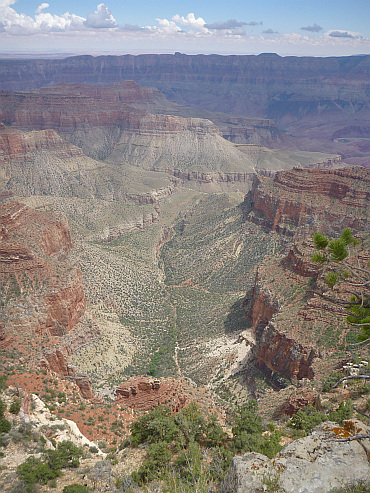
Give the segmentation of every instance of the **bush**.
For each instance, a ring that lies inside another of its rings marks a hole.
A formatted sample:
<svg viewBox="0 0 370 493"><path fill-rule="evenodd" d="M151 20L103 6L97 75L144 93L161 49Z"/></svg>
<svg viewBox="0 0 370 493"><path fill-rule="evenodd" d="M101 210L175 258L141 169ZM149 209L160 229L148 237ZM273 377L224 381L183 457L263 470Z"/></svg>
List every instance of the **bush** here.
<svg viewBox="0 0 370 493"><path fill-rule="evenodd" d="M17 475L19 478L26 486L30 490L36 483L45 484L61 475L61 468L73 468L79 466L79 458L83 452L70 441L65 441L60 443L59 443L56 450L49 450L43 455L43 459L39 459L32 456L27 459L24 463L20 464L17 468Z"/></svg>
<svg viewBox="0 0 370 493"><path fill-rule="evenodd" d="M7 407L6 403L0 398L0 417L1 419L4 415L4 413Z"/></svg>
<svg viewBox="0 0 370 493"><path fill-rule="evenodd" d="M79 485L81 484L74 483L74 484L66 486L63 489L63 493L87 493L90 491L88 487L84 485Z"/></svg>
<svg viewBox="0 0 370 493"><path fill-rule="evenodd" d="M332 372L328 377L323 380L322 390L323 392L327 392L331 390L332 386L342 378L345 376L344 373L340 372Z"/></svg>
<svg viewBox="0 0 370 493"><path fill-rule="evenodd" d="M26 459L24 463L20 464L17 468L17 477L28 487L29 491L33 485L37 483L43 484L47 484L48 480L55 479L59 475L58 472L52 470L40 459L31 456Z"/></svg>
<svg viewBox="0 0 370 493"><path fill-rule="evenodd" d="M334 421L342 425L344 420L349 419L351 418L353 414L353 409L352 402L349 398L345 402L341 402L337 410L334 411L330 413L329 418L332 421Z"/></svg>
<svg viewBox="0 0 370 493"><path fill-rule="evenodd" d="M178 428L175 423L173 418L171 416L171 412L169 407L159 406L148 413L142 416L136 421L131 424L131 442L134 447L142 443L147 442L154 443L160 441L164 441L168 443L172 441L178 433Z"/></svg>
<svg viewBox="0 0 370 493"><path fill-rule="evenodd" d="M7 378L7 375L0 375L0 391L2 391L6 389L8 387L6 382Z"/></svg>
<svg viewBox="0 0 370 493"><path fill-rule="evenodd" d="M288 425L295 429L303 430L306 432L310 431L312 428L321 423L328 420L328 417L324 413L316 411L316 409L311 405L302 410L299 410L291 419Z"/></svg>
<svg viewBox="0 0 370 493"><path fill-rule="evenodd" d="M11 429L11 424L7 419L3 418L1 419L0 420L0 433L8 433Z"/></svg>
<svg viewBox="0 0 370 493"><path fill-rule="evenodd" d="M139 485L146 483L152 480L160 477L163 470L169 461L172 457L172 453L168 449L168 444L164 441L156 443L150 445L147 452L148 454L148 459L139 467L138 471L134 471L132 474L133 481Z"/></svg>
<svg viewBox="0 0 370 493"><path fill-rule="evenodd" d="M19 412L21 408L21 400L17 398L15 398L12 402L9 409L10 413L17 415Z"/></svg>

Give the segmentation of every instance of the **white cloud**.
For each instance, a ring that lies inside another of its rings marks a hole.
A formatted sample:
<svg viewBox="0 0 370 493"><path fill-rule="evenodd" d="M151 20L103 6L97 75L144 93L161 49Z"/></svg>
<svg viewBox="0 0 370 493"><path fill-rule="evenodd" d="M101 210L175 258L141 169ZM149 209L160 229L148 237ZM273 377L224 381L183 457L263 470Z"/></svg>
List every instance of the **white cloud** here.
<svg viewBox="0 0 370 493"><path fill-rule="evenodd" d="M104 4L98 4L96 12L91 12L87 15L87 19L72 13L67 12L61 15L55 15L44 11L49 8L49 3L42 3L37 7L34 17L28 16L22 13L19 13L11 7L15 2L15 0L0 0L0 17L3 28L0 31L13 35L29 35L55 32L78 31L89 29L110 28L117 27L117 23L110 11Z"/></svg>
<svg viewBox="0 0 370 493"><path fill-rule="evenodd" d="M183 32L183 30L173 21L169 21L171 20L157 18L156 20L157 20L159 27L157 26L152 27L148 26L147 28L154 32L169 35Z"/></svg>
<svg viewBox="0 0 370 493"><path fill-rule="evenodd" d="M35 12L37 13L35 14L39 14L43 11L41 10L44 10L49 7L49 4L47 3L43 3L41 4L40 4L37 8Z"/></svg>
<svg viewBox="0 0 370 493"><path fill-rule="evenodd" d="M189 14L185 17L177 14L172 17L172 19L175 23L179 23L181 25L189 27L195 32L197 32L205 34L209 33L209 30L205 27L205 23L204 19L200 17L196 18L195 17L194 13L187 13Z"/></svg>
<svg viewBox="0 0 370 493"><path fill-rule="evenodd" d="M92 28L112 28L117 27L117 23L110 11L103 3L97 6L97 10L94 12L90 12L87 16L85 23L86 26Z"/></svg>

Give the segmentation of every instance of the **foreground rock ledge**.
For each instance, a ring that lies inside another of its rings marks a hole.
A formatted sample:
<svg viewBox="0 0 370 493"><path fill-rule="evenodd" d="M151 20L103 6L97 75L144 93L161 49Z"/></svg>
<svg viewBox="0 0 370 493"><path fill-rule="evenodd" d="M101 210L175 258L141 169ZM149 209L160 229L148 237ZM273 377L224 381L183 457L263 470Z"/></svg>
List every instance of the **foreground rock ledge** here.
<svg viewBox="0 0 370 493"><path fill-rule="evenodd" d="M309 436L300 439L286 446L273 460L259 453L248 453L243 456L234 457L232 465L226 479L219 489L219 493L256 493L265 490L268 483L273 483L280 487L279 491L286 493L325 493L336 487L353 484L361 480L370 480L370 465L368 461L370 439L341 442L337 439L348 438L356 434L368 434L370 429L357 419L344 421L344 427L332 422L326 422L314 428Z"/></svg>

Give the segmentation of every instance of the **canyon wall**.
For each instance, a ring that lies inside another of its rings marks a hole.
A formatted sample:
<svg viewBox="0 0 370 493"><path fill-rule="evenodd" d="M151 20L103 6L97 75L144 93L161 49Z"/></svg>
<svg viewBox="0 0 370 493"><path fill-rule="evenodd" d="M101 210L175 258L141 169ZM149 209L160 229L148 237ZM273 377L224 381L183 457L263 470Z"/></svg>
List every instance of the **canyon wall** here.
<svg viewBox="0 0 370 493"><path fill-rule="evenodd" d="M257 273L254 286L247 296L247 304L246 317L251 323L256 340L255 357L255 362L258 367L269 373L277 373L294 381L304 378L312 379L314 376L312 365L314 359L318 354L314 348L301 343L298 337L294 337L277 328L274 323L274 316L278 316L280 309L277 293L273 293L265 286Z"/></svg>
<svg viewBox="0 0 370 493"><path fill-rule="evenodd" d="M171 99L179 103L237 115L266 116L270 113L273 118L287 113L298 114L304 112L317 111L321 101L332 108L345 105L350 101L359 108L368 102L369 79L368 75L370 56L329 57L325 58L314 57L282 57L273 54L228 56L214 55L188 55L177 53L173 55L80 56L57 60L7 60L0 61L0 90L20 90L33 89L62 82L67 83L75 82L102 85L129 79L144 85L157 87ZM328 109L321 104L322 111Z"/></svg>
<svg viewBox="0 0 370 493"><path fill-rule="evenodd" d="M40 357L40 342L44 346L53 345L54 338L67 334L73 330L85 311L86 305L80 269L69 260L69 254L73 246L69 228L65 219L55 214L38 212L16 202L9 202L0 206L0 285L2 293L2 306L0 322L3 328L2 342L5 346L7 340L13 340L12 345L25 354L27 360Z"/></svg>
<svg viewBox="0 0 370 493"><path fill-rule="evenodd" d="M250 208L249 220L269 229L290 237L305 237L315 231L322 229L328 233L337 233L347 226L355 231L369 230L369 220L368 215L370 196L370 171L363 168L354 168L333 170L293 168L293 170L278 172L272 177L259 176L254 178L251 191L246 198L246 203Z"/></svg>

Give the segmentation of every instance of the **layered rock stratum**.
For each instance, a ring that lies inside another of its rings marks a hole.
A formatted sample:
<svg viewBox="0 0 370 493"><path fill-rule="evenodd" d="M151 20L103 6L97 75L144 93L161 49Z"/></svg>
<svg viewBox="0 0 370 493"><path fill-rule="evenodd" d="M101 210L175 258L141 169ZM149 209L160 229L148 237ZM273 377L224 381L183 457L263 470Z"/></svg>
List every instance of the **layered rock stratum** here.
<svg viewBox="0 0 370 493"><path fill-rule="evenodd" d="M67 221L62 216L33 210L23 204L15 202L8 202L0 206L0 226L1 230L0 253L0 278L2 297L1 323L2 329L2 349L12 347L32 366L40 363L46 352L49 360L49 367L61 374L67 374L65 361L66 347L58 352L55 345L61 342L60 337L71 333L78 323L86 308L86 304L82 281L82 271L68 258L73 245L71 235Z"/></svg>
<svg viewBox="0 0 370 493"><path fill-rule="evenodd" d="M363 168L355 168L336 170L302 169L296 168L290 171L278 172L273 178L260 176L255 178L251 191L246 200L251 205L252 209L249 219L262 226L290 237L303 237L323 228L327 233L337 233L346 227L359 231L369 229L370 172Z"/></svg>
<svg viewBox="0 0 370 493"><path fill-rule="evenodd" d="M289 133L287 140L282 135L273 137L270 131L264 145L269 141L275 146L278 141L287 144L292 135L298 140L300 149L340 154L353 164L361 164L367 166L369 154L369 137L366 133L369 123L369 56L327 57L281 57L275 54L227 56L213 55L188 55L177 53L173 55L166 55L80 56L54 60L39 60L35 63L29 60L4 60L0 62L0 90L29 90L59 83L82 83L102 85L129 79L143 85L156 87L171 100L179 104L214 112L222 112L233 116L271 118ZM249 143L266 132L268 125L264 125L260 132L257 125L252 125L258 132L249 132ZM235 143L243 132L241 124L234 137ZM225 124L225 136L230 125Z"/></svg>

